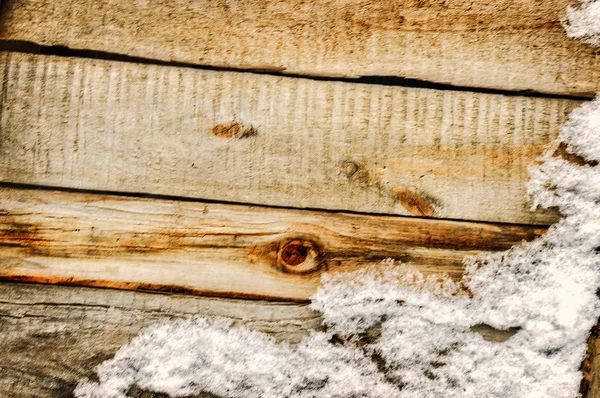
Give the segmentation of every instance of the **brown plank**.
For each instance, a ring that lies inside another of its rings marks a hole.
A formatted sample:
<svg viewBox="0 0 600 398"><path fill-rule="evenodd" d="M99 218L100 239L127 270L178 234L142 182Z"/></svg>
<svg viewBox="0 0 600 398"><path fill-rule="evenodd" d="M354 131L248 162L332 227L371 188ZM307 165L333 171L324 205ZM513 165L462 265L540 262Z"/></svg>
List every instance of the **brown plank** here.
<svg viewBox="0 0 600 398"><path fill-rule="evenodd" d="M549 224L558 219L552 211L531 212L526 197L527 169L557 136L559 127L579 101L356 84L171 67L11 53L0 54L0 181L110 191L154 193L224 201L280 206L514 223Z"/></svg>
<svg viewBox="0 0 600 398"><path fill-rule="evenodd" d="M582 395L582 398L600 398L600 325L596 325L591 331L588 341L588 346L585 358L582 366L583 378L580 391Z"/></svg>
<svg viewBox="0 0 600 398"><path fill-rule="evenodd" d="M95 376L95 367L107 359L112 358L119 348L130 341L144 327L155 323L197 315L212 317L217 316L231 319L234 325L242 325L254 330L269 334L279 341L295 344L312 330L320 328L320 317L304 305L285 303L207 298L178 295L155 294L101 289L0 283L0 333L2 344L0 351L0 396L13 398L20 397L72 397L74 387L81 379ZM156 394L157 398L165 395Z"/></svg>
<svg viewBox="0 0 600 398"><path fill-rule="evenodd" d="M359 1L261 0L224 1L198 0L156 0L147 2L110 0L5 0L1 7L0 38L108 52L161 60L222 67L271 71L307 75L356 77L363 76L395 76L463 86L591 96L600 89L600 54L591 46L566 38L561 22L573 0L524 1L520 0L363 0Z"/></svg>
<svg viewBox="0 0 600 398"><path fill-rule="evenodd" d="M465 256L488 251L504 250L523 240L530 240L544 232L544 228L384 216L372 216L166 200L146 199L64 192L0 188L0 279L7 280L109 287L124 289L169 291L218 296L304 301L317 290L322 272L341 272L380 263L383 259L391 258L416 267L425 273L445 272L459 279L463 271L462 261Z"/></svg>

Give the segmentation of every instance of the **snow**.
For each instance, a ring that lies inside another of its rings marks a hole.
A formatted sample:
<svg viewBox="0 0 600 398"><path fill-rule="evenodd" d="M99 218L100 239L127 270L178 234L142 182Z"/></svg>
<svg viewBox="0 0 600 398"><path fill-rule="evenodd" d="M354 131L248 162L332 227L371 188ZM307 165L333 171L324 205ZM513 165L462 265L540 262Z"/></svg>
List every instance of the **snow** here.
<svg viewBox="0 0 600 398"><path fill-rule="evenodd" d="M125 393L132 385L176 396L187 396L204 391L227 397L462 397L550 398L577 397L581 376L579 368L584 355L588 333L600 315L600 304L596 293L600 286L600 167L593 161L600 161L600 102L600 98L583 105L572 113L570 120L562 127L559 140L543 157L543 163L532 170L529 191L535 207L558 207L564 217L537 240L516 246L506 252L467 259L467 274L458 284L442 275L426 277L410 267L389 261L381 267L324 277L322 286L313 298L312 308L322 313L326 331L314 332L296 347L280 344L265 335L232 325L227 320L195 318L157 325L145 330L109 360L97 367L99 382L83 380L76 389L76 397L125 397ZM569 9L568 34L598 44L600 28L600 2L585 1L580 9ZM516 333L503 342L487 341L473 329L482 324L499 329L515 328ZM553 154L560 141L566 143L569 151L586 159L588 164L575 164Z"/></svg>
<svg viewBox="0 0 600 398"><path fill-rule="evenodd" d="M583 0L580 5L580 8L568 7L567 12L567 20L565 26L568 36L572 38L577 38L594 45L600 45L600 1L594 0Z"/></svg>
<svg viewBox="0 0 600 398"><path fill-rule="evenodd" d="M119 351L114 358L103 363L98 370L100 384L89 382L79 384L75 396L106 398L125 397L124 392L134 383L142 388L169 393L174 396L188 396L204 390L221 396L234 397L308 397L313 395L348 397L354 394L363 395L373 392L380 396L394 397L394 387L386 383L374 364L358 350L329 345L326 334L317 334L293 349L286 345L279 345L265 335L242 328L233 328L228 321L220 319L212 320L196 318L169 323L148 329Z"/></svg>

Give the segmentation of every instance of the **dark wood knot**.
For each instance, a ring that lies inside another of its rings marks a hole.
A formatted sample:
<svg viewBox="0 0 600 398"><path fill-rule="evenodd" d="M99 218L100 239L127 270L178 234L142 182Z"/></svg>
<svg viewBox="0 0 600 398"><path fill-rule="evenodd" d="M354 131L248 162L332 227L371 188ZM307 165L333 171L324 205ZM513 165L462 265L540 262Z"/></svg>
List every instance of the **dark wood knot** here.
<svg viewBox="0 0 600 398"><path fill-rule="evenodd" d="M302 239L289 239L281 242L277 256L277 263L280 268L286 272L300 274L314 272L320 268L321 264L320 248L314 243L310 241Z"/></svg>

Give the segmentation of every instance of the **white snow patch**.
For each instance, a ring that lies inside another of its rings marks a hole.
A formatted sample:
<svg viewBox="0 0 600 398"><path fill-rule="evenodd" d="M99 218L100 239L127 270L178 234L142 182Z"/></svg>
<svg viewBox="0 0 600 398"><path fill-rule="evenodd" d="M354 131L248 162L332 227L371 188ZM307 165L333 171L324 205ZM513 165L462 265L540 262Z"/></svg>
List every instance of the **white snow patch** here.
<svg viewBox="0 0 600 398"><path fill-rule="evenodd" d="M535 241L517 246L507 252L468 259L466 277L456 284L444 276L425 277L412 268L390 262L382 268L324 277L322 287L313 298L312 308L321 312L328 332L314 332L296 347L280 344L262 334L232 325L226 321L197 318L158 325L147 329L98 368L99 383L83 380L76 389L76 397L121 398L132 385L176 396L186 396L204 391L227 397L465 397L548 398L577 397L581 377L579 369L584 354L588 332L600 315L600 305L596 293L600 284L600 167L592 161L600 161L600 98L579 107L562 128L559 141L567 143L570 151L590 161L588 165L576 165L547 153L542 165L533 170L529 190L535 206L558 207L565 217ZM599 44L600 20L600 2L584 1L581 10L569 9L569 34ZM504 342L488 342L471 329L481 323L500 329L519 328L517 333Z"/></svg>
<svg viewBox="0 0 600 398"><path fill-rule="evenodd" d="M572 38L577 38L594 45L600 45L600 1L596 0L582 0L581 3L580 8L568 7L567 12L567 20L565 26L568 36Z"/></svg>
<svg viewBox="0 0 600 398"><path fill-rule="evenodd" d="M120 349L114 358L101 364L98 369L100 383L86 382L79 385L76 390L76 397L114 398L125 397L125 391L134 384L142 388L167 393L173 396L184 396L206 391L225 397L307 397L316 395L346 397L356 394L362 397L374 392L378 396L394 397L394 388L386 383L374 364L358 350L330 345L325 334L316 334L293 349L283 344L277 344L270 338L260 333L241 328L232 327L229 321L218 319L210 321L202 318L193 318L152 327L144 331L129 344Z"/></svg>

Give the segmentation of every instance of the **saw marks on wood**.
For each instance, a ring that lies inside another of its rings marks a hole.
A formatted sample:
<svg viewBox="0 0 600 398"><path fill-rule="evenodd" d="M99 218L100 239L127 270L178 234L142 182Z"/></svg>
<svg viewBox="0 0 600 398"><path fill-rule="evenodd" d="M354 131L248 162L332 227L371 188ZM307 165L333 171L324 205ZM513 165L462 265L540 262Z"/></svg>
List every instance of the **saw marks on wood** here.
<svg viewBox="0 0 600 398"><path fill-rule="evenodd" d="M288 207L338 210L515 223L548 224L558 219L553 212L531 212L525 195L529 168L557 135L559 126L579 101L331 82L273 76L11 53L0 55L0 181L97 190L171 195L223 201Z"/></svg>
<svg viewBox="0 0 600 398"><path fill-rule="evenodd" d="M45 45L123 54L151 59L230 68L270 71L306 75L355 77L366 76L397 76L467 87L479 87L509 90L526 90L573 95L591 95L600 89L600 55L594 47L566 38L561 22L573 0L405 0L399 1L377 0L350 1L264 0L221 1L201 0L120 1L113 0L3 0L0 16L0 39L19 40Z"/></svg>
<svg viewBox="0 0 600 398"><path fill-rule="evenodd" d="M482 252L504 250L524 240L530 240L544 233L544 229L528 226L517 226L385 216L371 216L165 200L128 198L116 196L2 188L0 192L0 279L9 280L187 293L220 296L305 301L317 290L322 272L344 272L379 263L388 257L413 266L426 274L444 272L456 278L462 277L464 257Z"/></svg>

